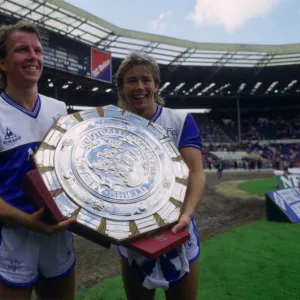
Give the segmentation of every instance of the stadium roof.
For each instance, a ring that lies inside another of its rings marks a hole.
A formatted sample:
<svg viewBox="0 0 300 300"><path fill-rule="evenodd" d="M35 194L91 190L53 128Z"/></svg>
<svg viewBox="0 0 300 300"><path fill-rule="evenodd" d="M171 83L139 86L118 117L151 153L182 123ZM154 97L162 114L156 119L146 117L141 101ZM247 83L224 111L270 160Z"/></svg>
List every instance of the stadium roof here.
<svg viewBox="0 0 300 300"><path fill-rule="evenodd" d="M199 43L129 30L118 27L61 0L0 0L0 14L17 19L25 19L35 22L38 26L65 36L82 43L110 52L113 58L112 65L113 76L122 60L132 50L144 51L155 57L160 65L161 69L161 81L160 92L169 107L209 108L218 109L222 107L236 107L235 99L238 95L241 99L241 107L253 108L257 107L262 108L275 106L288 107L299 107L300 83L299 77L300 71L300 44L286 45L251 45ZM60 71L54 68L46 68L39 84L41 93L63 100L69 105L94 106L109 104L116 104L117 97L115 85Z"/></svg>
<svg viewBox="0 0 300 300"><path fill-rule="evenodd" d="M258 67L291 65L300 64L300 44L282 45L260 45L200 43L172 38L159 35L145 33L121 28L105 21L70 4L60 0L0 0L0 12L13 16L17 18L27 19L36 23L40 26L81 41L112 53L112 56L116 58L124 58L128 52L134 50L148 52L157 59L158 63L165 65L170 65L218 67Z"/></svg>

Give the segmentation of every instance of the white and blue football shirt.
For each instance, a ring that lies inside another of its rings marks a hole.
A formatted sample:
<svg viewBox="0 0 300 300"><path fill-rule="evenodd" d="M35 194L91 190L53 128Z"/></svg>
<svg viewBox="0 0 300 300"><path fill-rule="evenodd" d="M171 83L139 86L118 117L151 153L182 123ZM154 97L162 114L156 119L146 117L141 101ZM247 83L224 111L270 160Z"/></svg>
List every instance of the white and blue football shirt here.
<svg viewBox="0 0 300 300"><path fill-rule="evenodd" d="M165 129L167 133L172 139L175 145L179 150L186 147L193 147L198 149L202 152L202 140L200 135L200 131L194 119L191 114L184 111L182 112L178 110L176 111L165 107L157 106L156 112L150 121L156 123L160 125Z"/></svg>
<svg viewBox="0 0 300 300"><path fill-rule="evenodd" d="M186 244L163 255L155 260L149 259L122 246L118 246L118 252L123 259L127 260L129 264L137 267L138 273L142 281L144 287L151 289L156 288L161 288L166 289L175 284L186 275L189 269L188 264L193 262L200 256L200 240L194 219L193 217L190 226L190 239ZM163 127L176 146L179 150L186 147L192 147L202 151L202 140L200 135L200 131L191 114L184 112L177 111L159 106L157 106L156 112L150 121L156 123Z"/></svg>
<svg viewBox="0 0 300 300"><path fill-rule="evenodd" d="M37 150L37 148L54 123L59 117L67 114L66 103L41 95L39 95L34 108L30 111L19 105L4 92L0 96L0 197L9 204L19 209L31 214L34 210L32 206L25 197L18 185L20 181L28 171L32 169L31 155Z"/></svg>

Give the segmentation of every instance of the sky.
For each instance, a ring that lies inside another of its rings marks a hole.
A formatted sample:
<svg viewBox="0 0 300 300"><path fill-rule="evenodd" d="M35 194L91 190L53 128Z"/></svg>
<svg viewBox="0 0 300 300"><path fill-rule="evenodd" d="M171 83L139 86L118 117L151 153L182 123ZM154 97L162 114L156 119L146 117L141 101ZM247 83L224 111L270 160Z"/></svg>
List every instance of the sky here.
<svg viewBox="0 0 300 300"><path fill-rule="evenodd" d="M287 44L300 43L300 0L154 0L150 1L142 0L65 0L65 1L115 25L125 29L137 30L191 41L209 43L267 44Z"/></svg>

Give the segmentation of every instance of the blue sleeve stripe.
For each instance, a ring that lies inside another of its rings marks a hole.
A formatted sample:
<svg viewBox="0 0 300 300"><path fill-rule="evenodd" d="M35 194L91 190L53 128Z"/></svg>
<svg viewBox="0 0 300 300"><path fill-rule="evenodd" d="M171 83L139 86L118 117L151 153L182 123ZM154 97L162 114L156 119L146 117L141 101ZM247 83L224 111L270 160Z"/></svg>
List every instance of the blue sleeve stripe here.
<svg viewBox="0 0 300 300"><path fill-rule="evenodd" d="M195 148L201 151L202 151L202 150L201 146L200 148L199 145L188 144L183 146L179 149L181 149L191 147L191 148Z"/></svg>
<svg viewBox="0 0 300 300"><path fill-rule="evenodd" d="M194 119L190 113L186 117L182 131L181 137L179 143L179 149L191 145L195 147L199 147L200 151L202 148L202 141L199 128L198 127Z"/></svg>

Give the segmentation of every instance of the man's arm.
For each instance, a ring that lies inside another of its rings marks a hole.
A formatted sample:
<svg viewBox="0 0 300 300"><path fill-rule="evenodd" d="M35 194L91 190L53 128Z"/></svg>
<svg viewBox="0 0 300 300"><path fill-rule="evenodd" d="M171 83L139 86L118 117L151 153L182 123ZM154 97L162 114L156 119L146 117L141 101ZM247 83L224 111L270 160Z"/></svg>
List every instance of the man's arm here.
<svg viewBox="0 0 300 300"><path fill-rule="evenodd" d="M206 176L204 172L201 152L197 149L193 148L185 148L181 150L182 156L187 165L189 169L189 175L187 189L185 198L184 205L182 212L191 216L193 216L204 194L206 180Z"/></svg>
<svg viewBox="0 0 300 300"><path fill-rule="evenodd" d="M188 230L190 222L204 194L206 180L206 176L203 169L202 156L201 151L195 148L191 147L181 149L181 154L189 169L189 174L187 188L184 202L180 218L178 224L173 227L173 232L177 232L183 230Z"/></svg>
<svg viewBox="0 0 300 300"><path fill-rule="evenodd" d="M15 223L22 224L26 223L27 215L29 215L20 210L15 208L7 203L1 198L0 199L0 221L4 223Z"/></svg>
<svg viewBox="0 0 300 300"><path fill-rule="evenodd" d="M4 223L13 224L18 224L27 228L31 230L39 232L45 234L52 234L58 231L64 230L68 228L72 223L76 222L76 220L71 218L60 223L52 225L45 223L42 219L44 213L44 209L41 209L31 214L26 213L12 206L7 203L0 197L0 222Z"/></svg>

